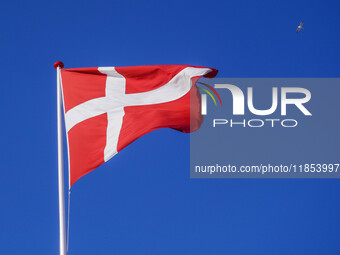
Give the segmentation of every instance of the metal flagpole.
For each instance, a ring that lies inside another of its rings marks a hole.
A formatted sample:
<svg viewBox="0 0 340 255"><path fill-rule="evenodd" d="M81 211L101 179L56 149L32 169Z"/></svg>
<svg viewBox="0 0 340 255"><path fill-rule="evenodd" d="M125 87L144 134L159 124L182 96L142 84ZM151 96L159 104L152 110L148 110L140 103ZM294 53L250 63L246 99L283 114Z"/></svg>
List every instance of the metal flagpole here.
<svg viewBox="0 0 340 255"><path fill-rule="evenodd" d="M64 184L64 179L63 156L63 149L62 114L62 97L61 90L60 75L60 71L65 65L59 61L54 64L54 66L57 70L57 115L58 149L58 182L59 204L59 237L60 255L67 255L66 244L66 236L65 215L65 207Z"/></svg>

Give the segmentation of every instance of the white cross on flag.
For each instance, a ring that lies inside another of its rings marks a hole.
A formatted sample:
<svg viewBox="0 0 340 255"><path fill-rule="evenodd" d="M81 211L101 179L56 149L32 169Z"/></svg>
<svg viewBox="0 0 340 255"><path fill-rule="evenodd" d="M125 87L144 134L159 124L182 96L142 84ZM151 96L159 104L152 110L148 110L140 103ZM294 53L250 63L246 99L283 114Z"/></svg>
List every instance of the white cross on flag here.
<svg viewBox="0 0 340 255"><path fill-rule="evenodd" d="M125 147L143 135L159 128L172 128L184 132L190 132L198 129L203 121L200 111L200 96L195 82L202 76L212 78L218 73L216 69L183 65L156 65L154 66L112 67L66 69L61 70L61 76L65 115L65 122L68 140L70 187L80 178L111 158Z"/></svg>

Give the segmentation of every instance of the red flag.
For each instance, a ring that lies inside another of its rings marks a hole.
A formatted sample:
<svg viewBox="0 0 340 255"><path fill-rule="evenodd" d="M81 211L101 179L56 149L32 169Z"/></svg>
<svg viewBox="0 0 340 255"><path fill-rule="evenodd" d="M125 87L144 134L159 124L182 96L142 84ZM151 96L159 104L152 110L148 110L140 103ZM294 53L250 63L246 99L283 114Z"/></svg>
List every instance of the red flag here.
<svg viewBox="0 0 340 255"><path fill-rule="evenodd" d="M111 158L125 147L143 135L159 128L172 128L184 132L189 132L198 129L202 121L202 117L200 113L200 98L195 82L202 76L213 78L217 73L216 69L183 65L156 65L154 66L111 67L65 69L61 70L61 75L65 114L65 120L68 142L69 159L70 187L80 178Z"/></svg>

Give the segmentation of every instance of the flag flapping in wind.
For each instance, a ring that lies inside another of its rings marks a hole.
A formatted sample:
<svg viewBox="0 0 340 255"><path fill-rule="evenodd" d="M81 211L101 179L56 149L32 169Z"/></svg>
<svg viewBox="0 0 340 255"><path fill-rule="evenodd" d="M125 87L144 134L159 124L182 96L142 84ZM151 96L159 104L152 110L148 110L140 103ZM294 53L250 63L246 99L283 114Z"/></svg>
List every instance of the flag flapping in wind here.
<svg viewBox="0 0 340 255"><path fill-rule="evenodd" d="M61 76L65 115L65 120L68 142L69 159L70 187L80 178L93 170L111 158L125 147L143 135L159 128L170 128L185 132L190 132L199 128L202 122L202 117L200 113L200 96L195 82L202 76L212 79L217 73L217 69L183 65L156 65L154 66L111 67L65 69L61 70Z"/></svg>

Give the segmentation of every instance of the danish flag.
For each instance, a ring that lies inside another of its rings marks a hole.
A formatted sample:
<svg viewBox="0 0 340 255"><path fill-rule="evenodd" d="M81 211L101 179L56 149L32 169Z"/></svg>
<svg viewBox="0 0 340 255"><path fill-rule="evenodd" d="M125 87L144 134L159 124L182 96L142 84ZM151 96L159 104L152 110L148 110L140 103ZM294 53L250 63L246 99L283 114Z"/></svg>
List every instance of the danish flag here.
<svg viewBox="0 0 340 255"><path fill-rule="evenodd" d="M112 67L61 69L61 75L69 158L69 183L70 187L80 178L110 159L125 147L143 135L159 128L170 128L185 132L190 132L198 129L203 121L200 111L200 96L195 82L202 76L212 79L217 73L217 69L183 65L156 65L154 66Z"/></svg>

